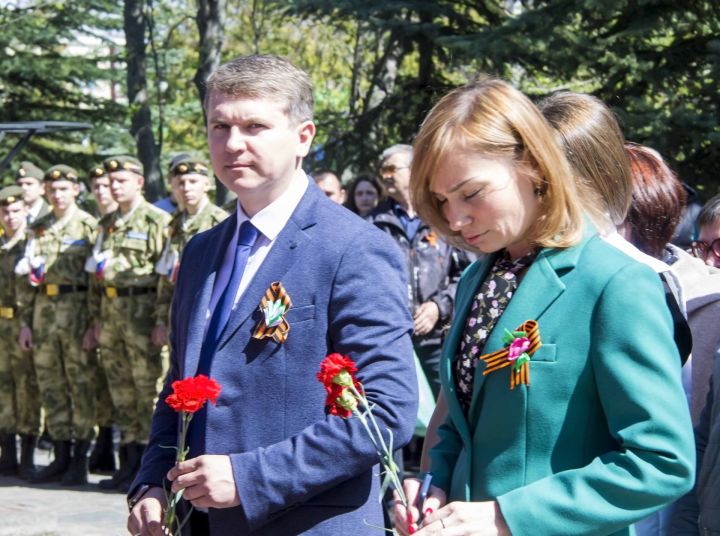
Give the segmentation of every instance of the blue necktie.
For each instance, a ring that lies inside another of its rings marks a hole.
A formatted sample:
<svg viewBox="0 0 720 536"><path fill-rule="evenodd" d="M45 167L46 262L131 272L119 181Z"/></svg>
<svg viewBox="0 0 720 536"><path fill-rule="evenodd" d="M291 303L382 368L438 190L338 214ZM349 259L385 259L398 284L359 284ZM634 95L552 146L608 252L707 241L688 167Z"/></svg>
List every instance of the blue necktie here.
<svg viewBox="0 0 720 536"><path fill-rule="evenodd" d="M221 335L228 321L239 285L252 248L258 236L258 231L248 219L240 225L233 264L224 264L219 270L210 303L215 303L202 347L198 365L197 374L209 375L212 361ZM193 417L189 432L190 458L204 453L204 442L207 407L202 407Z"/></svg>
<svg viewBox="0 0 720 536"><path fill-rule="evenodd" d="M207 375L210 370L210 364L221 335L228 321L232 307L251 249L257 238L259 232L248 219L240 225L234 259L232 266L225 264L220 268L213 291L210 304L216 303L212 313L201 351L197 373Z"/></svg>

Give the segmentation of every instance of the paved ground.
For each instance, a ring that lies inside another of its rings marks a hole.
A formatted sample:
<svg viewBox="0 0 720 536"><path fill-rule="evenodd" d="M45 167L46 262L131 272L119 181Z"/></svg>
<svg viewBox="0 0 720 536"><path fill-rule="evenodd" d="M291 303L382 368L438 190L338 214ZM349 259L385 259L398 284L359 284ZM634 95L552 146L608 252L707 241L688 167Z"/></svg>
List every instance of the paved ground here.
<svg viewBox="0 0 720 536"><path fill-rule="evenodd" d="M96 484L104 476L90 475L91 484L82 487L70 488L52 484L35 485L16 478L0 477L0 536L128 536L125 527L127 512L124 494L100 492ZM36 450L35 460L38 465L45 465L51 462L48 451Z"/></svg>

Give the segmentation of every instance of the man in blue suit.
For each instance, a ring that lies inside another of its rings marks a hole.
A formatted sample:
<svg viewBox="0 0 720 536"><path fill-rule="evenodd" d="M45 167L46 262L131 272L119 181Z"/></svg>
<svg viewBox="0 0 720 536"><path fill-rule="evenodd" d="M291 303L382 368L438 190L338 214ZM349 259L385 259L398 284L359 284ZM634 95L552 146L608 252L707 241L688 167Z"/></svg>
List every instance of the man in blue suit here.
<svg viewBox="0 0 720 536"><path fill-rule="evenodd" d="M329 353L349 354L358 364L358 377L374 407L374 415L393 435L397 447L411 438L416 416L416 384L410 335L412 329L401 257L391 239L344 208L327 199L300 168L316 132L312 119L312 88L307 74L275 56L245 56L221 66L207 81L208 142L215 174L239 198L236 214L190 241L183 254L171 314L171 368L154 414L149 444L140 471L128 494L131 510L128 525L131 534L160 535L165 496L162 486L166 478L195 507L189 525L192 536L360 534L368 530L365 523L382 526L377 455L359 420L326 415L324 387L314 378L321 361ZM197 412L189 428L190 459L175 466L173 445L177 442L179 418L165 402L173 381L204 372L218 381L223 389L217 403ZM261 299L285 293L291 304L278 327L267 326Z"/></svg>

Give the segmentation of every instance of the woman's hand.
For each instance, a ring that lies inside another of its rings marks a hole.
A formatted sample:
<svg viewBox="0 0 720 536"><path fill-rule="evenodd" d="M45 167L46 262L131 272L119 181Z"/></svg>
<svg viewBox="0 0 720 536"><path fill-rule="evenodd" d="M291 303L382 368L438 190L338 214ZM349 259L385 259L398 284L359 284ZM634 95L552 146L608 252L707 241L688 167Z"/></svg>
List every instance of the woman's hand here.
<svg viewBox="0 0 720 536"><path fill-rule="evenodd" d="M424 521L422 529L416 532L416 536L510 536L510 532L499 508L495 501L481 502L464 502L459 501L451 503L428 515Z"/></svg>
<svg viewBox="0 0 720 536"><path fill-rule="evenodd" d="M446 501L446 495L441 489L431 485L428 494L428 495L422 506L416 504L421 484L420 480L413 478L404 479L403 488L410 508L406 509L399 500L397 493L395 493L395 507L394 511L395 529L404 536L408 536L417 532L420 509L421 507L426 516L439 509Z"/></svg>

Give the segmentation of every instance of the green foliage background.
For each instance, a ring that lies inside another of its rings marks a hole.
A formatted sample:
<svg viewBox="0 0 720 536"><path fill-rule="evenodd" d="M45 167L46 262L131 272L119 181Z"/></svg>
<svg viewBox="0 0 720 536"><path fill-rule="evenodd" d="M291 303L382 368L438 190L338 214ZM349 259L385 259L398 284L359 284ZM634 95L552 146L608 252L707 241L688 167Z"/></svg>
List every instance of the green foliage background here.
<svg viewBox="0 0 720 536"><path fill-rule="evenodd" d="M224 59L252 52L285 54L311 74L316 88L316 117L319 133L307 168L332 168L348 176L374 169L378 155L388 144L410 141L431 104L445 91L485 73L505 77L535 99L562 89L591 92L609 104L619 116L627 138L659 149L683 180L699 188L704 198L719 190L720 4L713 0L501 0L459 1L293 0L287 1L227 0ZM26 1L0 8L0 121L39 119L92 122L93 132L35 138L19 159L33 159L44 167L62 161L86 169L105 155L134 151L134 143L128 133L129 111L123 95L125 79L121 5L110 0ZM201 107L192 81L198 61L198 33L194 18L196 7L192 0L146 0L145 8L153 26L150 77L156 137L161 142L163 163L183 149L205 153L205 132ZM91 36L99 46L77 55L69 45ZM17 138L0 138L0 156L6 153ZM114 83L115 97L105 90Z"/></svg>

